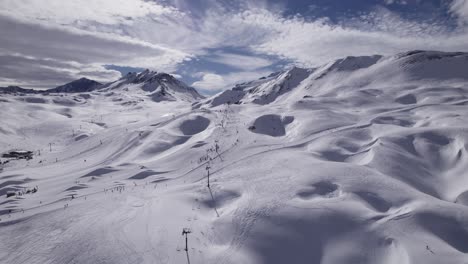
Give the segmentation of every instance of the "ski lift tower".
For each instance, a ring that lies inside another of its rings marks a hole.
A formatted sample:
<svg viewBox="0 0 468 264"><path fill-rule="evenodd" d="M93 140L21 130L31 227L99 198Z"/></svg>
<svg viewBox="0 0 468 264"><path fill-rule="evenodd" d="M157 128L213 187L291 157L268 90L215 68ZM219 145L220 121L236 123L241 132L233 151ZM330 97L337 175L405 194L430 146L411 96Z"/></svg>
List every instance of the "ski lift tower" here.
<svg viewBox="0 0 468 264"><path fill-rule="evenodd" d="M183 228L182 235L183 237L185 234L185 243L186 241L185 245L186 243L185 247L185 251L189 252L188 251L188 234L192 233L193 232L189 229L191 228Z"/></svg>
<svg viewBox="0 0 468 264"><path fill-rule="evenodd" d="M205 169L207 170L207 187L210 188L210 170L211 168L208 163Z"/></svg>

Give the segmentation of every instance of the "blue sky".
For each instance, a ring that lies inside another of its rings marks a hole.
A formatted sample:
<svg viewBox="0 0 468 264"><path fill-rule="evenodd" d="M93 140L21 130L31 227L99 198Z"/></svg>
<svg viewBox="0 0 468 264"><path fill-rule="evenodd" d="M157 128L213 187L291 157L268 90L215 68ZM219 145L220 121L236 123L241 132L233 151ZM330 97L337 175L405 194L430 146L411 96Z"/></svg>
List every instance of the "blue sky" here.
<svg viewBox="0 0 468 264"><path fill-rule="evenodd" d="M414 49L423 49L453 51L468 51L468 0L364 0L360 1L328 0L295 1L275 0L241 0L237 1L215 0L66 0L0 0L0 86L18 85L30 88L50 88L81 77L88 77L102 82L114 80L129 71L139 71L146 68L171 73L206 94L212 94L231 87L238 82L254 79L291 66L313 67L349 55L391 54Z"/></svg>

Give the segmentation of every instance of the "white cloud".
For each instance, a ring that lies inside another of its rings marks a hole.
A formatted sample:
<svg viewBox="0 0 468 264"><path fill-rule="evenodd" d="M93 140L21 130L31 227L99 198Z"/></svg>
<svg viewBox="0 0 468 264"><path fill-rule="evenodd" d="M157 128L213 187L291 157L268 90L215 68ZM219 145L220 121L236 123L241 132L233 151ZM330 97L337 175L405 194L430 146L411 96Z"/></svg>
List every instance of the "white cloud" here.
<svg viewBox="0 0 468 264"><path fill-rule="evenodd" d="M194 21L186 17L176 23L170 23L166 29L156 27L156 32L163 32L154 38L146 38L151 42L163 42L172 47L199 55L204 55L204 48L213 48L227 46L249 48L253 53L277 56L294 61L299 64L309 66L315 65L350 55L388 54L415 49L430 49L448 51L468 51L468 32L462 28L453 30L434 22L414 21L404 19L384 8L376 9L373 13L354 19L343 21L339 25L333 24L328 19L320 19L311 21L299 16L285 18L278 14L265 9L250 9L237 12L228 12L216 8L208 10L202 20ZM265 61L249 61L243 58L231 60L225 56L214 60L237 68L246 67L251 63L251 68L255 68L257 63L266 65Z"/></svg>
<svg viewBox="0 0 468 264"><path fill-rule="evenodd" d="M397 4L401 5L405 5L407 4L406 0L384 0L384 2L386 5Z"/></svg>
<svg viewBox="0 0 468 264"><path fill-rule="evenodd" d="M178 79L181 79L183 77L181 75L174 73L170 73L172 76Z"/></svg>
<svg viewBox="0 0 468 264"><path fill-rule="evenodd" d="M151 1L137 0L94 0L90 1L76 0L47 0L46 2L42 0L2 0L2 8L0 12L1 15L17 18L23 18L33 20L47 21L56 24L72 24L81 21L90 21L95 23L110 24L130 23L134 19L144 17L150 15L161 15L170 14L176 12L175 8L166 7Z"/></svg>
<svg viewBox="0 0 468 264"><path fill-rule="evenodd" d="M0 5L0 49L0 53L9 54L19 54L24 58L30 57L28 65L22 64L23 60L11 59L11 57L2 57L0 63L18 71L5 71L0 74L3 80L1 85L21 83L26 87L48 87L70 81L76 77L92 77L100 81L109 81L118 78L117 72L105 69L100 65L110 64L149 68L160 71L174 71L179 63L183 62L193 55L177 49L170 48L163 43L151 42L124 32L134 27L139 27L139 20L149 20L167 16L176 17L182 14L172 7L165 7L153 1L137 0L98 0L94 1L72 0L53 0L45 2L38 0L1 0ZM60 62L62 66L57 68L42 65L40 62L45 60ZM74 61L77 66L70 67ZM34 80L34 76L41 77Z"/></svg>
<svg viewBox="0 0 468 264"><path fill-rule="evenodd" d="M18 54L16 58L4 56L0 58L0 68L16 69L0 71L1 77L7 81L2 82L19 80L27 87L48 87L60 84L81 77L89 77L93 76L99 81L109 81L118 78L117 72L104 69L101 65L110 64L140 67L145 67L162 71L174 71L178 63L182 62L191 55L179 51L125 36L121 36L109 33L88 32L80 29L44 25L40 26L13 20L0 16L0 44L0 54ZM58 67L48 67L51 62L61 65ZM23 63L26 58L29 63ZM29 83L24 84L26 79ZM7 84L17 84L11 82Z"/></svg>
<svg viewBox="0 0 468 264"><path fill-rule="evenodd" d="M204 92L210 94L226 89L231 88L237 83L243 82L260 78L260 77L268 75L271 72L267 71L243 71L241 72L234 72L226 74L221 75L209 72L199 72L194 74L202 79L193 83L192 82L192 86L203 91Z"/></svg>
<svg viewBox="0 0 468 264"><path fill-rule="evenodd" d="M208 91L218 90L222 89L225 85L225 81L223 77L220 75L212 73L202 73L202 77L200 81L197 81L193 83L192 84L193 87Z"/></svg>
<svg viewBox="0 0 468 264"><path fill-rule="evenodd" d="M254 13L246 17L244 23L250 23L266 30L273 29L271 33L263 41L252 46L255 52L279 56L293 60L302 65L311 66L327 62L331 60L351 55L388 54L415 49L427 49L451 51L468 51L468 33L461 31L451 32L437 24L430 24L407 21L385 10L378 10L377 13L364 18L361 22L351 21L349 26L333 25L326 20L307 21L299 17L288 19L282 18L281 16L266 12Z"/></svg>
<svg viewBox="0 0 468 264"><path fill-rule="evenodd" d="M461 23L467 23L468 25L468 0L454 0L450 8L451 12L452 12L458 16Z"/></svg>
<svg viewBox="0 0 468 264"><path fill-rule="evenodd" d="M350 55L389 54L414 49L427 49L451 51L468 51L468 29L461 24L454 31L438 24L406 20L383 8L361 17L344 21L337 25L326 19L310 20L297 16L284 18L281 14L281 6L272 7L267 1L243 1L224 5L214 0L207 0L195 8L193 1L171 0L175 8L154 1L140 0L97 0L93 1L75 0L53 0L44 2L40 0L0 0L0 53L34 57L34 73L27 77L23 71L0 73L1 78L14 80L29 79L32 87L34 83L33 79L42 69L44 74L52 74L49 68L39 67L39 60L50 59L62 63L67 70L73 72L87 72L99 65L108 64L149 68L160 71L175 72L180 64L192 58L201 58L235 68L234 72L224 74L206 73L200 81L193 84L212 90L227 87L235 82L258 77L259 70L272 66L274 57L283 58L303 66L312 66ZM466 22L468 15L468 0L454 0L450 10ZM225 46L251 51L253 57L221 51L213 54L211 50L222 50ZM113 73L107 72L99 68L100 76L111 77ZM226 5L235 5L237 9L227 8ZM71 67L69 62L76 62L78 66ZM40 79L36 79L36 83L45 80L45 75ZM400 4L405 1L386 1ZM57 78L50 76L50 84ZM15 67L28 67L18 63ZM15 64L15 59L7 62ZM188 9L181 10L176 7Z"/></svg>
<svg viewBox="0 0 468 264"><path fill-rule="evenodd" d="M61 61L48 58L44 59L20 54L0 54L0 71L2 74L0 78L0 86L19 85L28 88L52 88L59 84L63 84L71 80L84 77L103 82L116 79L120 77L120 73L116 71L105 69L102 65L90 64L83 64L75 62ZM36 80L42 80L39 82Z"/></svg>
<svg viewBox="0 0 468 264"><path fill-rule="evenodd" d="M253 56L242 55L229 53L221 53L219 52L214 54L215 55L206 59L206 60L230 66L238 69L247 70L254 70L256 69L270 66L273 62L267 59L257 57Z"/></svg>

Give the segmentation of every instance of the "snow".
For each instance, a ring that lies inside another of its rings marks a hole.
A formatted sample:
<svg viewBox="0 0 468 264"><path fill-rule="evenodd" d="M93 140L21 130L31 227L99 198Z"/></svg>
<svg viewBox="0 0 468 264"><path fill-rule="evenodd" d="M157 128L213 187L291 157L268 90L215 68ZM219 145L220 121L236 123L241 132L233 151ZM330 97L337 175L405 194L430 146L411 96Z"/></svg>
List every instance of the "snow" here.
<svg viewBox="0 0 468 264"><path fill-rule="evenodd" d="M143 94L149 97L155 102L166 101L175 101L179 100L193 102L198 99L204 98L193 88L178 80L171 75L164 73L160 73L146 70L140 73L130 73L118 80L114 82L102 85L98 90L105 91L113 91L108 95L113 95L117 92L122 92L132 91L133 93L138 92L139 94Z"/></svg>
<svg viewBox="0 0 468 264"><path fill-rule="evenodd" d="M47 90L46 92L51 93L74 93L89 92L98 89L102 84L93 80L92 80L85 78L81 78L79 79L71 82L61 86L59 86L55 88Z"/></svg>
<svg viewBox="0 0 468 264"><path fill-rule="evenodd" d="M98 90L77 94L1 94L0 150L22 149L34 151L33 160L13 160L1 165L0 182L0 263L386 263L465 263L468 258L468 109L468 75L459 67L467 67L466 53L411 52L388 57L373 56L348 58L313 69L293 69L239 85L231 90L203 99L182 86L170 89L176 82L164 74L147 72L127 76ZM37 186L37 192L6 198L7 192L32 189ZM182 228L190 228L187 253ZM168 95L161 95L161 86L165 87ZM210 176L210 189L206 186L208 172Z"/></svg>
<svg viewBox="0 0 468 264"><path fill-rule="evenodd" d="M275 137L284 136L286 132L285 126L288 122L292 122L293 117L289 117L287 122L282 120L281 116L275 115L262 115L254 120L252 124L249 128L252 132L271 136Z"/></svg>

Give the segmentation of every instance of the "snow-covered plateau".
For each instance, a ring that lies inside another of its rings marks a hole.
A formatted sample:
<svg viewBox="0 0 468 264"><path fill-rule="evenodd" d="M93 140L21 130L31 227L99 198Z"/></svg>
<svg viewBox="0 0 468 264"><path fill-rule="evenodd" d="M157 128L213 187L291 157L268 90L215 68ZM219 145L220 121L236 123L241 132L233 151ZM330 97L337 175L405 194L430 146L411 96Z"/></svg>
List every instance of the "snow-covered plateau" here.
<svg viewBox="0 0 468 264"><path fill-rule="evenodd" d="M84 78L46 92L12 87L0 88L0 153L0 214L0 263L117 263L269 263L321 263L325 264L354 263L384 264L433 263L468 264L468 54L427 51L412 51L391 56L347 57L313 69L294 68L242 84L207 98L169 74L148 71L127 75L115 82L104 85Z"/></svg>

